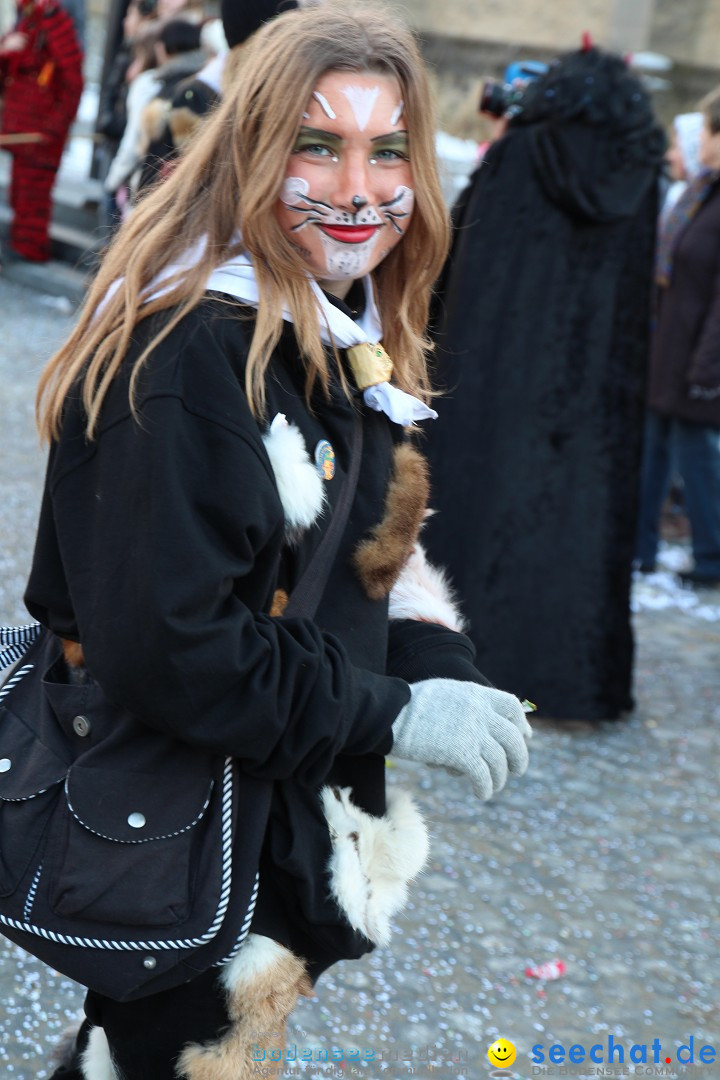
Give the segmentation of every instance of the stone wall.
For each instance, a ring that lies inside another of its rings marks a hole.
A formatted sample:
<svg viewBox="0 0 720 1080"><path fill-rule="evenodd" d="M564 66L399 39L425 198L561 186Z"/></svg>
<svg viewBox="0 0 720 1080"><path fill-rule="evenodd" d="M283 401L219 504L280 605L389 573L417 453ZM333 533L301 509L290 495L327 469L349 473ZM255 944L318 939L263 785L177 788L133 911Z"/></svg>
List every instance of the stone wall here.
<svg viewBox="0 0 720 1080"><path fill-rule="evenodd" d="M537 48L562 49L573 47L583 30L588 30L599 40L606 37L609 16L613 8L613 0L413 0L405 3L401 0L389 0L390 6L402 13L420 32L483 42L503 43L517 40L519 36L534 43Z"/></svg>
<svg viewBox="0 0 720 1080"><path fill-rule="evenodd" d="M716 0L655 0L655 9L649 44L650 49L665 53L684 65L695 65L716 69L720 68L720 3Z"/></svg>
<svg viewBox="0 0 720 1080"><path fill-rule="evenodd" d="M421 38L424 53L430 65L435 84L439 125L457 137L484 139L489 132L487 122L476 113L483 77L499 77L511 61L521 59L537 59L547 62L564 49L539 48L534 44L503 43L451 38L434 34L423 34ZM673 116L680 112L693 110L701 97L720 83L720 50L714 66L676 63L671 71L663 74L668 86L661 90L651 90L657 115L664 124L669 124ZM573 41L567 47L574 48L577 43Z"/></svg>

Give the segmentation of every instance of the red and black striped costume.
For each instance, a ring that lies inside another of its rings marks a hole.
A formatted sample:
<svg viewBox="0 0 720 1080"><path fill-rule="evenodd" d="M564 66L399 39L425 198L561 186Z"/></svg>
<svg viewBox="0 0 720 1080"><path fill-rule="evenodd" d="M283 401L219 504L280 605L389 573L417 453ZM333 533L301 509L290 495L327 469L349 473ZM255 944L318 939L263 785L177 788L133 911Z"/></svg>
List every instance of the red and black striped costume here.
<svg viewBox="0 0 720 1080"><path fill-rule="evenodd" d="M19 51L3 52L4 38L0 39L0 87L3 103L0 131L4 134L40 133L45 137L42 142L7 146L13 156L10 202L13 212L10 242L15 253L29 260L46 261L50 252L49 231L52 189L69 129L77 110L82 90L82 53L71 18L56 0L28 0L18 4L18 20L13 32L23 34L27 40Z"/></svg>

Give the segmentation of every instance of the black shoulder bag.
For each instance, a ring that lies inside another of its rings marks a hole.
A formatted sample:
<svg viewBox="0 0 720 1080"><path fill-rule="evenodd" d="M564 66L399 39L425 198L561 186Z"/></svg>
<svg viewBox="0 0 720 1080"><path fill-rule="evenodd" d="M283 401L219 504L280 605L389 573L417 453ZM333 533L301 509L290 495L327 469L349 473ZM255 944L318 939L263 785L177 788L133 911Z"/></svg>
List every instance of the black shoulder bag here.
<svg viewBox="0 0 720 1080"><path fill-rule="evenodd" d="M0 931L18 945L72 979L118 1001L129 1001L170 988L234 957L249 932L259 887L258 866L272 795L272 782L247 776L234 759L206 752L152 729L135 716L112 705L92 678L79 685L70 680L60 639L36 623L20 628L0 627L0 670L14 664L0 690ZM320 601L355 495L362 448L362 420L357 416L348 473L330 524L288 602L285 615L312 617Z"/></svg>

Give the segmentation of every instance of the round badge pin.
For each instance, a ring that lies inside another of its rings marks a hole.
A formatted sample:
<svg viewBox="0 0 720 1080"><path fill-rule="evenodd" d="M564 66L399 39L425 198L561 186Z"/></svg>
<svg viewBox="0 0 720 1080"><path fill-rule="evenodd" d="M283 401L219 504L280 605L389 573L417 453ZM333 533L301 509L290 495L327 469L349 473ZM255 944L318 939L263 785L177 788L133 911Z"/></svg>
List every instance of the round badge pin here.
<svg viewBox="0 0 720 1080"><path fill-rule="evenodd" d="M335 452L329 441L325 440L320 440L316 445L314 457L317 471L321 478L327 481L333 479L335 472Z"/></svg>

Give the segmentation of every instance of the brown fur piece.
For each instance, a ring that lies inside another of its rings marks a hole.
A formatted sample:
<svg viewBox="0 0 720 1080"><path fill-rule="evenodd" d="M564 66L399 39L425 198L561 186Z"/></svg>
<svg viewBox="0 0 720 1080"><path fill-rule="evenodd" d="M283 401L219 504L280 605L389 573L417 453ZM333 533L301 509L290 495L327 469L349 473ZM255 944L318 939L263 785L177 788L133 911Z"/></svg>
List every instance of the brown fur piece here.
<svg viewBox="0 0 720 1080"><path fill-rule="evenodd" d="M194 112L188 108L179 106L172 109L169 114L168 120L174 144L178 149L182 149L190 139L203 121L204 117Z"/></svg>
<svg viewBox="0 0 720 1080"><path fill-rule="evenodd" d="M426 511L429 495L429 470L425 458L410 444L404 443L395 448L393 471L386 496L384 518L358 546L354 555L354 563L367 595L375 601L387 596L398 577L416 542Z"/></svg>
<svg viewBox="0 0 720 1080"><path fill-rule="evenodd" d="M314 992L302 960L281 946L271 943L273 953L269 963L265 963L238 977L229 993L228 1007L233 1024L223 1038L211 1044L187 1046L180 1058L177 1068L178 1076L191 1080L249 1080L257 1074L257 1044L266 1052L265 1064L279 1068L285 1047L287 1019L295 1007L299 996L314 997ZM275 1063L268 1055L275 1050Z"/></svg>
<svg viewBox="0 0 720 1080"><path fill-rule="evenodd" d="M151 142L158 139L162 136L168 117L171 105L170 101L160 98L155 98L146 105L142 112L140 122L140 133L138 141L139 156L143 158Z"/></svg>
<svg viewBox="0 0 720 1080"><path fill-rule="evenodd" d="M85 667L85 662L83 650L81 644L67 639L62 639L63 651L66 664L72 669Z"/></svg>
<svg viewBox="0 0 720 1080"><path fill-rule="evenodd" d="M273 617L277 617L282 616L288 603L289 599L287 592L282 589L277 589L274 594L272 604L269 614Z"/></svg>

